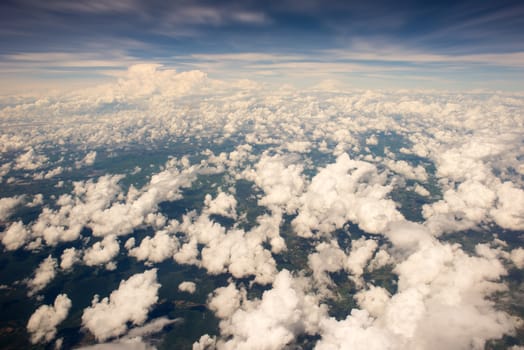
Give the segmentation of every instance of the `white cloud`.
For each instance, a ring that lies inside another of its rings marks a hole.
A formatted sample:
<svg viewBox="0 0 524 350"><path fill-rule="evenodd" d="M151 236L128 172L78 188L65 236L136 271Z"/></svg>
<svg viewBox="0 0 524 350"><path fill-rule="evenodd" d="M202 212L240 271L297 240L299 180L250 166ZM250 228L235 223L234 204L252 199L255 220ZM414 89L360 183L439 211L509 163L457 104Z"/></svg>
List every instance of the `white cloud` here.
<svg viewBox="0 0 524 350"><path fill-rule="evenodd" d="M414 191L421 196L426 197L430 196L430 192L424 187L418 184L417 183L414 187Z"/></svg>
<svg viewBox="0 0 524 350"><path fill-rule="evenodd" d="M33 170L39 169L44 166L48 159L45 155L39 155L35 152L33 148L29 148L26 153L20 155L16 160L15 164L14 169Z"/></svg>
<svg viewBox="0 0 524 350"><path fill-rule="evenodd" d="M56 275L56 271L57 261L49 255L48 257L41 262L37 268L34 273L34 277L26 282L29 288L28 296L31 296L39 292L43 289L53 280Z"/></svg>
<svg viewBox="0 0 524 350"><path fill-rule="evenodd" d="M331 285L333 282L327 272L336 272L343 269L347 260L347 256L340 248L335 239L327 243L325 242L318 244L315 248L316 252L309 254L308 259L308 265L313 272L313 276L316 282L320 283L320 286L327 285Z"/></svg>
<svg viewBox="0 0 524 350"><path fill-rule="evenodd" d="M185 292L187 292L191 294L195 293L196 289L196 284L193 282L187 281L183 281L185 282L180 283L178 287L179 290Z"/></svg>
<svg viewBox="0 0 524 350"><path fill-rule="evenodd" d="M141 261L145 260L156 263L161 262L169 258L172 258L178 247L178 241L170 236L168 231L161 230L155 233L155 234L152 238L147 236L143 239L138 247L129 248L129 255L135 257Z"/></svg>
<svg viewBox="0 0 524 350"><path fill-rule="evenodd" d="M354 280L357 284L361 284L360 278L364 272L364 269L369 261L372 257L378 245L376 241L362 237L361 239L357 240L352 240L352 244L351 251L346 261L345 266L347 270L351 273L354 278Z"/></svg>
<svg viewBox="0 0 524 350"><path fill-rule="evenodd" d="M278 231L272 231L275 227L273 217L263 216L259 218L259 226L255 226L251 231L247 232L237 228L228 230L219 224L211 220L206 213L198 216L193 211L184 217L179 229L186 235L184 244L182 244L180 250L173 255L178 263L192 264L203 267L210 273L214 275L229 272L236 278L255 276L254 281L261 284L267 284L272 282L276 273L276 263L271 254L263 245L267 240L277 252L284 249L279 238ZM197 248L197 244L203 245L200 255ZM280 223L280 216L275 220Z"/></svg>
<svg viewBox="0 0 524 350"><path fill-rule="evenodd" d="M2 221L7 219L14 213L14 209L22 204L24 200L24 196L13 196L15 197L10 197L0 198L0 220Z"/></svg>
<svg viewBox="0 0 524 350"><path fill-rule="evenodd" d="M264 154L256 165L254 169L250 169L243 174L247 179L256 183L266 194L259 200L259 204L265 206L274 211L284 210L290 213L295 211L298 206L297 197L302 193L304 186L304 180L302 174L303 169L302 165L296 164L297 158L290 156L281 156L279 155L271 156Z"/></svg>
<svg viewBox="0 0 524 350"><path fill-rule="evenodd" d="M180 322L184 322L182 318L173 319L169 319L166 317L161 317L154 319L143 325L132 328L126 335L125 338L130 339L136 338L140 337L140 338L161 332L166 326Z"/></svg>
<svg viewBox="0 0 524 350"><path fill-rule="evenodd" d="M62 241L72 241L78 239L82 228L87 225L91 218L98 212L108 207L121 191L121 189L118 183L123 177L119 175L112 176L107 175L99 178L97 182L90 180L83 182L75 182L72 194L65 194L59 197L57 201L59 208L55 210L45 207L35 223L31 225L32 234L36 237L41 237L50 245L55 245Z"/></svg>
<svg viewBox="0 0 524 350"><path fill-rule="evenodd" d="M516 188L511 182L503 182L497 189L497 194L498 200L496 208L492 209L491 213L496 223L505 228L515 230L524 230L524 190L520 188Z"/></svg>
<svg viewBox="0 0 524 350"><path fill-rule="evenodd" d="M376 135L372 135L365 140L366 145L378 145L378 139Z"/></svg>
<svg viewBox="0 0 524 350"><path fill-rule="evenodd" d="M22 221L18 221L11 224L4 233L1 234L2 242L7 250L14 250L18 249L24 245L30 239L30 234L24 225Z"/></svg>
<svg viewBox="0 0 524 350"><path fill-rule="evenodd" d="M87 153L83 159L74 163L77 168L79 168L85 165L86 166L92 166L95 162L97 156L97 152L96 151L92 151L88 153Z"/></svg>
<svg viewBox="0 0 524 350"><path fill-rule="evenodd" d="M236 208L237 202L234 196L227 194L223 192L219 192L216 198L213 199L208 193L205 197L205 200L206 212L210 214L215 214L220 215L234 219L238 218L237 217Z"/></svg>
<svg viewBox="0 0 524 350"><path fill-rule="evenodd" d="M135 274L128 279L121 281L118 289L111 292L110 296L100 300L97 294L93 299L92 306L85 309L82 316L82 325L88 329L100 342L126 333L128 321L134 325L141 325L146 321L148 313L152 307L158 300L157 292L160 287L156 280L157 274L157 269L151 269L143 273Z"/></svg>
<svg viewBox="0 0 524 350"><path fill-rule="evenodd" d="M35 344L41 342L50 342L55 337L57 330L57 325L61 323L66 317L72 305L71 301L66 294L61 294L56 297L53 305L42 305L32 314L27 324L27 329L31 336L31 343Z"/></svg>
<svg viewBox="0 0 524 350"><path fill-rule="evenodd" d="M376 317L383 314L387 305L388 305L390 298L390 293L385 289L381 287L371 286L368 289L362 290L355 294L355 299L360 307L368 312L371 316Z"/></svg>
<svg viewBox="0 0 524 350"><path fill-rule="evenodd" d="M511 260L517 268L521 269L524 268L524 248L519 247L512 250L510 254L510 258Z"/></svg>
<svg viewBox="0 0 524 350"><path fill-rule="evenodd" d="M38 219L28 224L8 222L10 214L4 214L6 223L2 241L7 249L34 248L78 240L86 227L100 243L79 250L65 249L59 266L68 270L84 252L83 261L88 265L109 264L119 252L118 238L142 227L156 233L138 243L131 237L125 245L131 255L149 265L173 257L177 263L192 264L214 274L230 273L230 285L213 293L208 304L221 320L221 335L202 337L197 346L239 347L266 342L268 348L290 345L299 333L320 335L319 348L378 348L385 349L482 348L485 340L512 333L516 321L495 306L493 293L504 290L505 262L510 261L518 268L523 267L522 249L495 246L493 242L477 246L473 256L458 246L439 241L439 234L495 225L515 231L523 228L522 134L522 96L518 94L485 93L481 94L409 91L299 91L293 88L271 89L246 82L230 83L213 81L200 71L180 73L157 65L132 66L117 82L67 94L6 100L0 116L10 130L0 134L0 152L14 152L0 163L2 176L10 176L9 187L68 170L65 161L76 161L69 149L107 149L117 155L120 149L136 144L153 149L165 142L194 141L210 149L198 154L202 162L192 167L187 158L171 160L142 187L125 189L122 175L108 175L75 183L73 191L58 198L47 197ZM303 287L304 281L278 272L275 255L286 251L288 243L280 231L290 220L287 214L296 215L291 226L299 236L316 239L314 252L306 252L314 290ZM160 212L159 203L181 199L183 189L191 187L198 175L224 176L207 191L218 195L206 197L202 211L190 213L176 226ZM354 297L361 310L355 309L340 322L327 316L319 297L333 297L336 284L328 278L331 272L343 273L357 283ZM390 194L394 186L404 186L401 177L418 182L406 189L425 197L422 224L405 222ZM269 209L252 222L243 210L244 198L235 193L235 180L251 180L261 192L258 204ZM351 252L340 249L332 233L350 221L369 233L385 235L382 247L370 239L353 240ZM103 306L119 317L104 330L96 329L99 339L125 335L131 317L118 316L128 307L108 299L89 308L101 313ZM363 271L372 271L388 265L398 277L398 291L393 294L364 280ZM253 283L274 284L260 299L248 300L246 287L236 287L237 279L248 277ZM55 273L57 263L51 258L34 277L34 288L42 290ZM149 347L130 330L128 337L99 347ZM213 213L236 220L231 230L212 221ZM379 141L377 134L384 138L386 156L367 154ZM65 157L55 163L53 151L41 146L52 143ZM230 60L261 60L255 55L223 58ZM31 130L17 126L20 121L37 121ZM78 162L87 164L96 159L94 151ZM139 164L145 170L136 175L149 176L148 164ZM407 159L396 154L397 141ZM307 324L309 315L321 315ZM218 151L207 139L221 145ZM64 191L69 184L66 180L59 191ZM136 163L122 172L130 173ZM431 201L441 193L441 200Z"/></svg>
<svg viewBox="0 0 524 350"><path fill-rule="evenodd" d="M399 349L396 344L394 338L389 332L374 325L374 319L370 317L366 311L353 309L350 315L344 320L338 321L333 318L329 318L323 319L321 324L322 330L322 337L316 345L315 349L320 350L341 350L345 349L366 350Z"/></svg>
<svg viewBox="0 0 524 350"><path fill-rule="evenodd" d="M100 241L95 243L89 248L84 252L83 260L86 265L90 266L94 266L106 264L110 263L113 258L117 255L120 250L120 246L116 236L110 235L105 237Z"/></svg>
<svg viewBox="0 0 524 350"><path fill-rule="evenodd" d="M329 233L337 228L341 228L348 220L357 223L364 230L371 233L380 233L385 230L389 222L399 220L403 218L397 210L394 202L386 198L391 190L390 186L384 185L385 177L379 173L373 164L361 161L351 160L346 153L338 157L336 162L327 166L319 171L312 180L307 189L306 193L300 197L301 206L298 211L298 216L292 221L297 234L306 237L311 236L313 231L317 231L322 234Z"/></svg>
<svg viewBox="0 0 524 350"><path fill-rule="evenodd" d="M77 350L156 350L156 347L150 345L145 342L139 337L135 338L130 338L132 339L127 338L113 342L107 343L102 343L78 348Z"/></svg>
<svg viewBox="0 0 524 350"><path fill-rule="evenodd" d="M317 298L305 292L307 282L299 279L294 279L289 271L283 270L276 277L272 288L263 294L261 299L252 301L245 299L245 291L239 291L231 284L226 288L217 290L209 302L210 308L215 311L217 316L222 319L220 323L221 335L225 338L217 340L217 349L250 349L254 348L275 349L280 349L291 343L297 335L302 333L313 334L318 331L320 319L325 316L326 311L325 307L319 307ZM222 304L221 299L227 303Z"/></svg>
<svg viewBox="0 0 524 350"><path fill-rule="evenodd" d="M43 239L47 245L56 245L60 242L74 241L79 238L83 228L88 227L92 229L94 236L122 235L131 233L135 228L142 226L150 226L156 229L164 227L166 220L158 211L158 204L164 201L171 201L181 198L180 192L182 188L189 187L196 178L198 171L198 167L186 164L187 168L180 170L176 167L184 167L183 162L175 159L167 162L164 170L152 176L150 182L140 189L131 186L125 195L119 184L123 177L122 175L103 175L96 181L91 180L75 182L72 193L61 195L57 201L58 209L52 209L45 206L37 220L29 225L31 235L34 240Z"/></svg>
<svg viewBox="0 0 524 350"><path fill-rule="evenodd" d="M384 159L383 164L391 170L403 176L407 179L413 179L418 181L423 182L427 181L428 175L424 167L420 165L414 166L411 165L407 162L403 160L397 161L388 159Z"/></svg>
<svg viewBox="0 0 524 350"><path fill-rule="evenodd" d="M67 270L71 269L74 264L80 261L81 253L81 252L72 247L73 248L68 248L64 250L61 256L60 261L61 259L60 266L62 270Z"/></svg>

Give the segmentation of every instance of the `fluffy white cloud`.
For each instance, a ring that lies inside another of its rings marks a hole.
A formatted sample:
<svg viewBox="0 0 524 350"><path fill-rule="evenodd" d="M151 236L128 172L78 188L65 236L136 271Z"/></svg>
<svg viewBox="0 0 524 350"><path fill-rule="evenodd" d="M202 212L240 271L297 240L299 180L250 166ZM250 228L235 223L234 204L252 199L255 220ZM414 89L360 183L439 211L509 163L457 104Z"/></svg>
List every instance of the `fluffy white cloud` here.
<svg viewBox="0 0 524 350"><path fill-rule="evenodd" d="M66 294L61 294L56 297L53 305L42 305L32 314L27 324L27 329L31 336L31 343L35 344L43 341L46 342L50 342L55 337L57 330L57 325L61 323L66 317L72 305L71 301Z"/></svg>
<svg viewBox="0 0 524 350"><path fill-rule="evenodd" d="M414 191L418 194L424 197L426 197L430 196L430 192L424 187L418 184L417 183L414 187Z"/></svg>
<svg viewBox="0 0 524 350"><path fill-rule="evenodd" d="M264 293L261 299L252 301L245 299L245 291L239 291L231 284L226 288L218 289L209 302L210 307L221 320L220 325L221 334L226 338L217 340L216 345L218 349L250 349L254 348L273 349L281 349L294 340L297 335L302 333L313 334L319 329L319 322L325 316L326 308L318 305L318 298L305 292L307 281L299 279L294 279L289 271L283 270L276 277L272 288Z"/></svg>
<svg viewBox="0 0 524 350"><path fill-rule="evenodd" d="M178 287L179 290L185 292L187 292L191 294L195 293L196 289L196 284L193 282L187 281L183 281L185 282L180 283Z"/></svg>
<svg viewBox="0 0 524 350"><path fill-rule="evenodd" d="M320 350L340 350L347 349L364 350L401 349L396 344L395 338L387 331L373 324L374 319L370 317L366 311L353 309L350 315L344 320L338 321L333 318L324 319L321 324L322 330L322 338L317 344L315 349Z"/></svg>
<svg viewBox="0 0 524 350"><path fill-rule="evenodd" d="M68 248L64 250L61 256L61 259L60 266L62 270L66 270L71 269L74 264L80 261L81 252L72 247L73 248Z"/></svg>
<svg viewBox="0 0 524 350"><path fill-rule="evenodd" d="M289 213L295 211L298 206L298 196L302 193L304 186L304 180L302 174L303 168L301 164L296 164L297 160L296 157L276 155L272 156L264 154L254 168L245 172L243 176L252 181L264 191L265 195L259 200L259 204L267 207L273 211L283 209Z"/></svg>
<svg viewBox="0 0 524 350"><path fill-rule="evenodd" d="M91 180L75 182L72 193L61 195L56 202L58 209L44 207L37 220L23 229L18 223L13 228L6 236L4 244L9 245L13 249L19 248L28 240L27 231L37 247L42 238L47 245L56 245L62 242L73 241L79 238L83 228L88 227L92 229L94 236L126 235L130 233L136 228L142 226L163 227L166 222L165 217L157 212L159 203L179 199L181 188L189 187L196 178L199 167L191 166L182 160L173 159L167 162L164 170L152 176L150 182L140 189L131 186L126 195L118 183L123 179L122 175L103 175L96 181ZM100 250L100 244L93 248ZM184 169L179 171L178 166ZM116 250L111 249L114 255ZM115 244L109 245L114 248Z"/></svg>
<svg viewBox="0 0 524 350"><path fill-rule="evenodd" d="M415 166L411 166L408 162L402 160L398 161L387 159L383 160L383 164L391 170L403 176L407 179L413 179L418 181L423 182L427 181L428 175L424 167L420 165Z"/></svg>
<svg viewBox="0 0 524 350"><path fill-rule="evenodd" d="M15 196L13 197L0 198L0 220L2 221L8 219L13 213L15 208L19 206L23 203L25 197L21 196Z"/></svg>
<svg viewBox="0 0 524 350"><path fill-rule="evenodd" d="M34 273L34 277L26 282L29 288L28 296L31 296L37 293L46 287L56 275L57 260L49 256L41 262L37 268Z"/></svg>
<svg viewBox="0 0 524 350"><path fill-rule="evenodd" d="M115 202L110 206L94 212L90 219L88 226L91 227L95 236L104 236L110 234L122 235L131 233L137 227L147 224L153 224L156 220L155 214L158 208L158 204L165 201L171 201L182 198L180 192L182 188L189 187L196 178L198 173L198 167L185 164L184 160L178 161L174 159L166 163L166 169L152 176L150 182L140 190L136 190L133 186L129 190L125 202ZM184 170L179 170L176 166L181 166Z"/></svg>
<svg viewBox="0 0 524 350"><path fill-rule="evenodd" d="M383 314L388 303L390 299L390 294L387 290L381 287L371 286L368 289L362 290L355 294L355 299L360 307L368 312L371 316L376 317Z"/></svg>
<svg viewBox="0 0 524 350"><path fill-rule="evenodd" d="M333 241L320 243L315 248L316 251L308 255L308 265L313 272L314 280L319 283L321 287L324 285L330 285L333 283L328 274L330 272L335 272L344 268L347 260L346 254L340 248L336 240L331 240Z"/></svg>
<svg viewBox="0 0 524 350"><path fill-rule="evenodd" d="M125 245L131 255L149 265L173 257L175 261L204 268L210 274L230 273L232 283L212 296L209 305L222 320L222 335L202 337L197 346L246 347L259 338L243 322L255 324L268 348L287 346L300 333L319 334L318 348L378 348L385 349L482 348L484 340L511 333L516 322L489 301L493 292L505 289L500 280L506 272L500 261L512 261L517 268L523 267L522 249L480 244L472 256L458 246L438 241L439 234L495 224L510 230L523 230L522 115L524 100L519 94L349 91L328 92L270 89L218 82L197 71L181 73L154 64L131 67L117 82L65 95L10 99L0 110L0 118L10 129L0 133L0 175L13 187L32 179L45 179L69 170L71 160L79 166L91 164L97 158L94 150L80 160L69 151L109 149L110 155L135 144L154 150L172 142L185 142L210 148L198 155L201 164L192 167L187 158L170 161L141 187L124 191L125 181L117 174L76 182L72 192L44 204L39 218L28 224L8 222L11 209L1 209L6 229L1 238L6 249L35 248L80 239L84 227L103 240L83 250L86 265L110 264L119 251L118 238L144 226L156 233L136 243L133 237ZM315 290L306 290L295 277L287 288L273 256L285 252L288 243L279 232L290 220L287 214L298 214L292 224L297 234L316 239L314 252L307 252ZM339 322L324 313L309 331L295 316L307 317L307 310L337 287L327 276L336 270L357 282L355 299L362 311L356 309ZM177 228L169 228L168 218L158 211L160 202L181 199L182 189L190 187L199 175L206 176L223 175L222 182L211 187L218 197L206 197L203 210L186 216ZM402 177L417 182L407 188L424 197L423 224L408 224L396 208L407 203L394 203L389 194L395 186L405 186ZM261 192L258 203L269 211L248 224L243 208L244 199L235 194L235 180L250 179ZM333 231L350 221L369 233L384 234L386 242L379 248L375 240L353 240L351 251L343 251L333 239ZM374 271L389 264L398 278L398 290L394 295L362 279L363 271ZM236 278L254 277L255 283L274 284L261 299L247 300L247 289L235 287ZM98 346L109 348L148 348L143 340L136 338ZM80 250L65 249L59 266L67 270L80 258ZM35 289L43 288L55 269L56 261L35 275ZM240 220L230 230L211 220L212 213ZM140 163L141 175L149 176L148 165ZM397 146L406 157L398 161ZM20 126L37 121L30 130ZM66 180L58 186L64 191L69 184ZM56 145L57 154L45 145ZM441 200L431 201L442 192Z"/></svg>
<svg viewBox="0 0 524 350"><path fill-rule="evenodd" d="M156 347L150 345L143 341L139 336L135 338L127 338L113 342L109 343L104 343L88 346L78 348L78 350L156 350Z"/></svg>
<svg viewBox="0 0 524 350"><path fill-rule="evenodd" d="M516 230L524 230L524 190L520 188L516 188L511 182L503 182L497 189L497 194L498 200L496 208L492 209L491 213L496 223L505 228Z"/></svg>
<svg viewBox="0 0 524 350"><path fill-rule="evenodd" d="M20 155L16 160L14 168L16 169L31 170L35 170L44 166L48 159L45 155L38 155L31 146L27 151L27 152Z"/></svg>
<svg viewBox="0 0 524 350"><path fill-rule="evenodd" d="M88 329L95 336L97 340L101 341L124 334L127 330L127 323L129 322L135 325L141 325L146 321L148 313L152 307L158 300L157 292L161 285L156 281L157 273L157 269L152 269L142 273L133 275L129 279L121 281L119 288L111 293L110 296L100 300L97 294L93 299L92 306L85 309L82 316L82 325Z"/></svg>
<svg viewBox="0 0 524 350"><path fill-rule="evenodd" d="M76 167L78 168L84 165L89 166L93 165L96 159L97 153L96 151L92 151L88 153L87 153L83 159L75 163Z"/></svg>
<svg viewBox="0 0 524 350"><path fill-rule="evenodd" d="M227 194L223 192L219 192L216 198L213 199L209 194L206 195L204 204L205 204L207 213L220 215L234 219L237 219L236 208L237 202L234 196Z"/></svg>
<svg viewBox="0 0 524 350"><path fill-rule="evenodd" d="M379 173L374 165L366 162L353 160L345 153L338 157L336 162L327 166L319 171L312 180L305 194L300 197L301 206L298 211L298 216L292 221L297 234L306 237L311 236L313 231L325 234L343 226L348 220L357 223L364 230L371 233L382 233L390 222L403 219L403 217L397 210L394 202L386 198L392 187L383 184L386 179L384 175Z"/></svg>
<svg viewBox="0 0 524 350"><path fill-rule="evenodd" d="M178 247L178 241L169 235L169 231L162 230L155 233L155 234L152 238L148 236L143 239L138 247L129 248L129 255L135 257L141 261L145 260L156 263L161 262L169 258L172 258Z"/></svg>
<svg viewBox="0 0 524 350"><path fill-rule="evenodd" d="M86 265L91 266L95 266L100 265L107 264L118 254L120 250L120 246L116 236L110 235L105 237L100 241L95 243L89 248L84 252L83 260Z"/></svg>
<svg viewBox="0 0 524 350"><path fill-rule="evenodd" d="M118 183L123 177L119 175L113 176L107 175L99 178L97 182L90 180L83 182L74 182L73 194L67 194L60 196L57 202L59 209L53 210L45 207L35 223L31 227L33 236L43 238L48 245L55 245L62 241L70 241L78 239L82 230L96 213L101 211L108 207L121 191L121 189Z"/></svg>
<svg viewBox="0 0 524 350"><path fill-rule="evenodd" d="M517 268L521 269L524 268L524 248L518 247L520 248L513 249L510 254L510 258L511 260Z"/></svg>
<svg viewBox="0 0 524 350"><path fill-rule="evenodd" d="M178 263L192 264L203 267L211 274L231 273L236 278L255 276L255 283L267 284L272 282L277 272L276 263L272 256L271 252L264 247L263 243L269 241L275 251L280 251L285 248L278 233L278 224L282 218L277 216L275 221L271 216L263 216L258 218L259 225L248 232L235 228L228 230L219 224L211 220L207 214L197 216L195 212L185 215L179 228L185 235L185 243L181 245L180 250L173 255ZM200 255L196 244L203 244Z"/></svg>
<svg viewBox="0 0 524 350"><path fill-rule="evenodd" d="M381 287L369 286L357 293L354 298L363 310L354 309L345 320L339 321L328 317L321 321L321 339L317 344L318 349L342 349L346 348L365 349L440 349L443 343L449 349L482 348L486 340L499 338L504 334L512 333L516 325L516 319L504 312L497 310L488 298L492 293L506 289L500 280L506 272L496 253L479 256L471 256L462 251L459 246L442 243L435 239L424 226L406 222L392 225L386 233L393 244L397 264L394 271L398 276L398 292L392 295Z"/></svg>
<svg viewBox="0 0 524 350"><path fill-rule="evenodd" d="M361 239L352 241L351 251L346 261L345 268L351 273L354 278L354 280L357 284L361 284L360 277L364 273L364 269L376 250L378 245L376 241L362 237Z"/></svg>
<svg viewBox="0 0 524 350"><path fill-rule="evenodd" d="M2 242L7 250L14 250L18 249L24 245L30 238L30 234L24 225L22 221L18 221L11 224L4 233L1 234Z"/></svg>

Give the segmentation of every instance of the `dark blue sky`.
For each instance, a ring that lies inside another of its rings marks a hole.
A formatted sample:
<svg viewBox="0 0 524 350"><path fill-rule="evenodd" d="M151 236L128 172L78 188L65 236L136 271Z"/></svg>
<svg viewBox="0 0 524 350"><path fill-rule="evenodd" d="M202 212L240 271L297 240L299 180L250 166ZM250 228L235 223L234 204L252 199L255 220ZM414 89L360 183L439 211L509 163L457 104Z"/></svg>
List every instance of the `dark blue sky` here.
<svg viewBox="0 0 524 350"><path fill-rule="evenodd" d="M180 1L100 0L82 1L60 0L4 0L0 5L0 77L18 86L100 79L116 73L137 62L156 62L182 70L200 69L217 78L241 78L308 85L327 79L335 79L355 87L375 88L418 87L426 88L471 89L478 88L524 90L524 3L520 1L441 1L437 2L403 1L312 1L308 0L260 1Z"/></svg>

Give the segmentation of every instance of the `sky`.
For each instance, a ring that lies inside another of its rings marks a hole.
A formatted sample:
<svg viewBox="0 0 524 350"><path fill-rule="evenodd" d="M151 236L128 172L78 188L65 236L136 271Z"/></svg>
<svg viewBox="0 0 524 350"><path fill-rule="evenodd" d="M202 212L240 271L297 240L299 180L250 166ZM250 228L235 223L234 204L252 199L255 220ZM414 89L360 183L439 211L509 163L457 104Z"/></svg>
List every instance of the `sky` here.
<svg viewBox="0 0 524 350"><path fill-rule="evenodd" d="M299 0L261 1L244 0L210 1L166 1L118 0L113 1L25 0L3 0L0 5L0 78L3 82L0 93L7 93L86 85L115 78L135 63L157 63L178 71L200 70L217 79L248 79L268 83L302 86L328 85L370 89L392 89L499 90L524 91L524 3L517 1L369 1Z"/></svg>

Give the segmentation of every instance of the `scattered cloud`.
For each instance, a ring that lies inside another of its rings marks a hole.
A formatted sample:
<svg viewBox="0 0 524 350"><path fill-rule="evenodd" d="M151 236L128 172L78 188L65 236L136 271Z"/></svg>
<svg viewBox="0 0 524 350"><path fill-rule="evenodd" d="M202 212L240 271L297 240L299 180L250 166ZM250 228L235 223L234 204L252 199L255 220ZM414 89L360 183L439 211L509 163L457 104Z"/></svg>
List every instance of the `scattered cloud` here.
<svg viewBox="0 0 524 350"><path fill-rule="evenodd" d="M160 286L157 282L157 269L151 269L143 273L135 274L128 279L121 281L118 289L112 292L109 296L100 300L97 294L93 299L92 305L84 310L82 317L82 324L95 336L97 340L104 341L110 338L119 336L127 332L128 328L128 322L139 327L147 320L147 315L158 299L157 293Z"/></svg>
<svg viewBox="0 0 524 350"><path fill-rule="evenodd" d="M72 304L71 300L67 296L66 294L61 294L56 297L53 305L42 305L32 314L27 324L27 329L31 336L31 343L35 344L41 342L49 342L54 339L57 331L57 325L61 323L67 316Z"/></svg>

